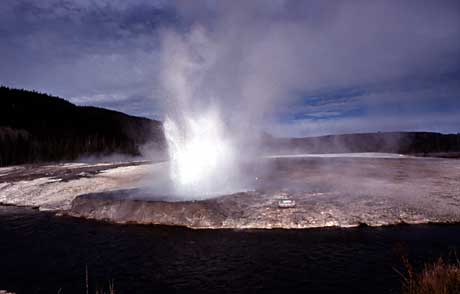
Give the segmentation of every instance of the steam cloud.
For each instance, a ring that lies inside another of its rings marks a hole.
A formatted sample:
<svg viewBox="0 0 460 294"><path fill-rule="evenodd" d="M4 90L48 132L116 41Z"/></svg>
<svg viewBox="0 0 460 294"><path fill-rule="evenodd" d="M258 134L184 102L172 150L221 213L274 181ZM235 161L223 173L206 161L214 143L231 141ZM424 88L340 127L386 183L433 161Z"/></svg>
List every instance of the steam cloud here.
<svg viewBox="0 0 460 294"><path fill-rule="evenodd" d="M170 164L170 174L175 193L192 197L207 197L234 192L241 189L238 170L238 160L234 143L230 131L221 114L219 95L208 83L207 76L214 65L218 56L214 44L208 39L204 30L198 27L191 32L189 36L183 37L169 31L164 37L162 83L170 98L169 113L165 120L164 128L169 150Z"/></svg>
<svg viewBox="0 0 460 294"><path fill-rule="evenodd" d="M172 30L164 31L162 37L162 50L161 81L168 103L166 107L167 113L164 124L171 162L170 171L176 193L183 195L197 195L201 197L234 192L249 188L245 176L241 174L241 165L257 156L258 136L262 119L280 94L292 88L288 85L278 84L280 78L273 76L274 65L259 61L259 56L276 49L271 46L264 50L259 47L260 36L252 41L247 40L241 44L239 26L235 32L231 24L239 20L234 18L237 14L229 13L217 27L209 28L200 24L194 25L189 31L182 33Z"/></svg>
<svg viewBox="0 0 460 294"><path fill-rule="evenodd" d="M411 2L386 4L362 2L358 5L350 5L344 2L330 4L322 2L248 1L217 2L212 5L197 5L180 1L174 6L185 27L162 30L160 78L166 103L166 128L172 162L171 173L181 192L192 191L196 193L212 194L218 191L233 191L241 188L240 163L257 154L258 134L275 117L293 110L315 114L314 121L300 121L297 126L288 125L292 130L301 126L312 134L316 134L309 124L319 129L322 123L317 117L341 114L359 107L395 102L383 92L377 100L375 94L360 94L352 99L325 101L323 105L302 104L302 97L330 90L349 88L374 89L376 84L387 85L391 94L398 80L410 78L421 82L436 67L442 67L444 73L454 69L456 63L446 64L443 60L453 52L453 48L460 48L460 43L449 38L438 38L441 31L450 36L458 34L458 30L444 31L445 26L459 24L447 7L456 6L450 2L440 8L433 3L427 3L432 9L418 7ZM287 135L286 126L278 126L273 131ZM433 98L420 96L416 99L428 101ZM424 37L415 37L412 32L420 32ZM431 60L422 64L419 60ZM449 104L450 96L444 99Z"/></svg>
<svg viewBox="0 0 460 294"><path fill-rule="evenodd" d="M217 21L213 21L211 26L205 23L195 23L187 31L167 30L162 32L161 84L167 99L165 124L164 124L171 162L170 172L176 193L183 195L198 195L202 197L235 192L249 187L245 176L241 174L241 165L254 157L257 152L258 135L263 117L274 104L276 98L293 88L274 72L281 61L276 58L285 58L285 49L275 45L283 44L284 40L276 40L273 45L271 40L267 40L257 32L264 24L264 19L255 27L250 26L243 31L242 23L249 21L254 11L241 14L240 10L219 11L222 7L215 11ZM266 40L270 45L264 49Z"/></svg>

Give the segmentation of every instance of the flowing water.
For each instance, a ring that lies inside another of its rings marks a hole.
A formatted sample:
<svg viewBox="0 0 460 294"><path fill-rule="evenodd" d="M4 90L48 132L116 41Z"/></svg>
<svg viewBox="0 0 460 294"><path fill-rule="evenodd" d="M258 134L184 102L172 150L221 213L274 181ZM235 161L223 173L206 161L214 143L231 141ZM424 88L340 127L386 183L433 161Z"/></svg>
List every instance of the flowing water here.
<svg viewBox="0 0 460 294"><path fill-rule="evenodd" d="M0 206L0 290L4 289L18 293L85 293L85 267L88 271L90 290L107 288L109 281L113 281L117 293L335 293L398 293L401 279L394 269L401 269L401 256L407 254L416 267L420 268L424 262L432 261L441 255L446 256L460 247L460 225L412 225L391 227L369 228L286 230L195 230L170 227L123 225L113 225L64 217L58 217L31 209Z"/></svg>

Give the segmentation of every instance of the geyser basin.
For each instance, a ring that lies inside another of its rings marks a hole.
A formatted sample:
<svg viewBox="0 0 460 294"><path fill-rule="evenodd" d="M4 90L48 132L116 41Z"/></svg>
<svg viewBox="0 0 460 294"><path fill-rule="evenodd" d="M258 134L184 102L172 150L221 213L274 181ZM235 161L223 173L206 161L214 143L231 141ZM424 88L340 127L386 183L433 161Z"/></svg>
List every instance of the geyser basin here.
<svg viewBox="0 0 460 294"><path fill-rule="evenodd" d="M124 223L179 225L194 228L303 228L333 226L349 227L364 224L375 226L403 223L460 222L460 162L453 160L409 158L281 158L279 159L265 159L268 171L254 171L258 179L257 191L237 193L200 201L181 201L169 202L150 198L146 195L137 199L131 196L139 193L123 192L124 197L114 197L117 193L90 195L78 197L72 204L69 214L75 216ZM295 201L295 207L280 209L277 204L281 198L288 198Z"/></svg>
<svg viewBox="0 0 460 294"><path fill-rule="evenodd" d="M121 223L164 224L188 226L194 228L302 228L328 226L352 226L366 224L374 226L399 223L450 222L460 222L460 161L454 160L419 158L283 158L263 159L261 164L248 170L247 174L257 179L256 191L237 193L200 201L190 201L173 197L167 193L153 193L140 188L148 181L160 181L167 164L126 163L108 164L79 164L20 166L0 169L0 203L37 207L41 209L58 211L76 216L98 219ZM297 205L292 208L278 209L278 199L293 199Z"/></svg>

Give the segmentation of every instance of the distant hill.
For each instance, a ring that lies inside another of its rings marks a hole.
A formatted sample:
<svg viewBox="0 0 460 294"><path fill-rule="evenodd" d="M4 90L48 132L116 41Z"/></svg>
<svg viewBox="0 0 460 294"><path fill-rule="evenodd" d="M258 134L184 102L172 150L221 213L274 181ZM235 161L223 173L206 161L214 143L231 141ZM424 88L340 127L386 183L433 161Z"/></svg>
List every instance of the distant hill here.
<svg viewBox="0 0 460 294"><path fill-rule="evenodd" d="M406 154L421 156L460 157L460 134L445 134L429 132L379 132L377 133L364 133L354 134L332 135L316 137L298 138L274 138L267 135L264 139L264 143L266 152L284 153L335 153L358 152L380 152Z"/></svg>
<svg viewBox="0 0 460 294"><path fill-rule="evenodd" d="M161 122L145 118L132 116L119 112L95 107L77 106L61 98L30 91L0 87L0 166L28 163L73 160L87 156L102 156L114 154L139 155L145 146L158 151L164 151L166 145ZM382 152L408 154L423 156L460 157L460 134L445 134L425 132L380 132L374 133L350 134L303 138L275 138L267 135L262 139L263 152L268 153L332 153L355 152Z"/></svg>
<svg viewBox="0 0 460 294"><path fill-rule="evenodd" d="M140 155L141 149L145 144L151 144L154 148L163 149L165 142L161 122L144 118L127 115L120 112L94 107L77 106L63 99L31 91L12 89L5 87L0 87L0 166L25 163L54 161L73 160L83 156L101 156L116 153L131 155Z"/></svg>

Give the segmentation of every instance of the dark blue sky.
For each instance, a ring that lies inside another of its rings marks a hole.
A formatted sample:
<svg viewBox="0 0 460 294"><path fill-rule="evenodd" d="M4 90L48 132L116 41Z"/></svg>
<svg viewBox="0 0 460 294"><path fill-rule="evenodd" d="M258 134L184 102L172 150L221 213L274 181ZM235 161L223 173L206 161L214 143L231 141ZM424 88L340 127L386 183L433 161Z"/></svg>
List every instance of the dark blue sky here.
<svg viewBox="0 0 460 294"><path fill-rule="evenodd" d="M133 1L51 0L2 0L0 4L0 83L7 86L37 90L66 98L77 104L99 106L119 110L130 114L163 119L168 97L161 82L165 65L173 62L174 54L165 54L165 50L174 51L174 46L164 46L165 37L172 32L185 40L189 50L205 50L206 67L200 77L200 86L217 98L223 109L230 109L233 114L243 109L250 109L250 113L263 112L263 123L271 133L283 136L300 136L350 132L414 130L460 133L460 1L209 1L159 1L137 0ZM197 27L206 34L206 42L195 47L193 34Z"/></svg>

